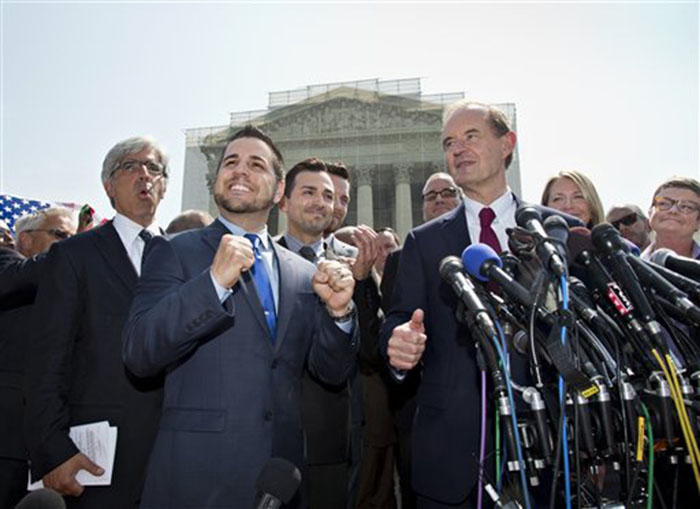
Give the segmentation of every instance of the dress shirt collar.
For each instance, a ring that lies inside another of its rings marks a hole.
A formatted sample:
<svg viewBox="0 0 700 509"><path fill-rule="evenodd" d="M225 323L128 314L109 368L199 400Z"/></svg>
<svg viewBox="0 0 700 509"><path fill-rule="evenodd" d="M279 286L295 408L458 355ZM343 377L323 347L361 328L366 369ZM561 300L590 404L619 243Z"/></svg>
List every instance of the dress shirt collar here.
<svg viewBox="0 0 700 509"><path fill-rule="evenodd" d="M145 228L127 217L119 213L116 213L113 220L113 225L125 246L129 246L133 244L136 239L139 238L139 233L145 229L152 233L154 236L161 235L160 229L155 221Z"/></svg>
<svg viewBox="0 0 700 509"><path fill-rule="evenodd" d="M248 233L252 233L256 234L260 237L263 249L264 250L270 250L267 227L265 224L260 231L254 232L249 232L237 225L224 218L223 216L219 216L218 220L223 224L230 230L232 234L242 236Z"/></svg>
<svg viewBox="0 0 700 509"><path fill-rule="evenodd" d="M509 217L509 214L514 216L515 206L515 200L512 191L508 187L506 191L489 205L485 205L470 198L465 195L464 200L466 213L468 222L479 221L479 212L486 207L490 207L495 213L496 221L500 218Z"/></svg>
<svg viewBox="0 0 700 509"><path fill-rule="evenodd" d="M287 232L284 236L288 249L297 254L301 248L307 245L303 243L298 239L289 233ZM324 244L323 239L320 239L308 245L315 253L316 257L320 259L324 253Z"/></svg>
<svg viewBox="0 0 700 509"><path fill-rule="evenodd" d="M656 249L655 243L651 243L640 255L640 259L641 258L647 261L651 259L651 256ZM693 241L691 251L691 258L696 259L700 259L700 246L697 242Z"/></svg>

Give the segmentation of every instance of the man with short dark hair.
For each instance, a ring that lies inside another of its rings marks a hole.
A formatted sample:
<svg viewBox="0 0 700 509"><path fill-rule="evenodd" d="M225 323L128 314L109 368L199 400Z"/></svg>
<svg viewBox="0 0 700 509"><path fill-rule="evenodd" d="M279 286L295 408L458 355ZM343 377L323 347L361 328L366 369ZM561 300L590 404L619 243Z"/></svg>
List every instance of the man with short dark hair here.
<svg viewBox="0 0 700 509"><path fill-rule="evenodd" d="M144 265L144 273L124 333L123 361L140 376L166 372L163 415L151 456L141 508L216 507L253 507L256 496L256 479L271 457L285 458L302 469L302 480L306 481L299 398L302 372L307 369L327 384L340 385L346 378L358 347L352 298L354 283L350 269L337 261L323 260L316 267L283 247L277 246L268 235L266 225L271 208L281 200L285 187L282 156L264 132L249 126L234 134L224 148L213 189L220 216L210 226L153 242ZM298 507L299 495L287 506Z"/></svg>
<svg viewBox="0 0 700 509"><path fill-rule="evenodd" d="M125 508L138 506L148 457L160 411L162 377L141 378L124 368L121 358L121 329L126 319L141 269L142 254L148 240L161 232L155 222L156 211L166 191L168 174L168 156L155 141L147 137L135 137L122 141L110 149L103 162L102 173L103 186L116 213L112 221L54 245L48 254L34 307L36 316L27 355L25 433L30 454L32 481L42 480L45 486L75 498L68 498L71 507ZM106 465L97 465L79 450L69 436L70 426L106 421L117 428L116 456L110 486L84 488L75 478L80 469L94 475L101 476Z"/></svg>
<svg viewBox="0 0 700 509"><path fill-rule="evenodd" d="M172 234L178 233L192 229L205 227L211 223L213 219L209 213L205 211L191 209L184 211L174 218L168 225L165 233Z"/></svg>

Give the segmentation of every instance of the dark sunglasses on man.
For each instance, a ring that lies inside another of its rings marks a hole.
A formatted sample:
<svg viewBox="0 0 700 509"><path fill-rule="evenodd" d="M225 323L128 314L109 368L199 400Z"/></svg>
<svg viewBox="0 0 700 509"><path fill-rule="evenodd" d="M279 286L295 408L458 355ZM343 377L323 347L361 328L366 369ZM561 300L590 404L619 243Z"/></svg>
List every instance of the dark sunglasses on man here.
<svg viewBox="0 0 700 509"><path fill-rule="evenodd" d="M620 228L620 224L624 224L626 226L630 226L636 223L639 218L636 213L633 212L629 214L622 217L617 220L610 222L614 227L619 230Z"/></svg>
<svg viewBox="0 0 700 509"><path fill-rule="evenodd" d="M55 229L30 229L28 230L23 230L26 232L44 232L49 234L60 240L64 240L70 237L71 233L63 230Z"/></svg>

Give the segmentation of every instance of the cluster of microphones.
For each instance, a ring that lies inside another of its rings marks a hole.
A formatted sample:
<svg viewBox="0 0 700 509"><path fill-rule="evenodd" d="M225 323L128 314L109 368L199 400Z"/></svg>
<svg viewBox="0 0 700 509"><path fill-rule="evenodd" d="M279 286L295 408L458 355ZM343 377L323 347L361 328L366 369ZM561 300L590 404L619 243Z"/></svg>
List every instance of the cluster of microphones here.
<svg viewBox="0 0 700 509"><path fill-rule="evenodd" d="M646 507L675 505L681 495L700 500L700 456L697 443L700 400L700 262L662 249L653 253L650 260L643 260L637 247L625 239L607 222L591 229L569 226L561 216L551 215L543 219L538 208L522 205L516 212L516 227L508 230L510 252L499 255L486 244L469 245L459 258L452 255L441 260L440 275L458 294L457 319L467 326L477 346L477 363L489 376L498 418L496 446L495 474L484 466L480 485L498 507Z"/></svg>

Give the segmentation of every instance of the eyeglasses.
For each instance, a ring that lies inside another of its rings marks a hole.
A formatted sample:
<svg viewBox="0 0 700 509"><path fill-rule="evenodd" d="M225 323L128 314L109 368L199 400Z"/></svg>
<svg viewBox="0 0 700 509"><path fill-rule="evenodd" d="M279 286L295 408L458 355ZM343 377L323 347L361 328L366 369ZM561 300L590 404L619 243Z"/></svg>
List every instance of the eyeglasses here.
<svg viewBox="0 0 700 509"><path fill-rule="evenodd" d="M435 200L438 195L444 199L455 198L457 195L457 189L453 187L449 187L438 191L431 191L424 194L423 197L424 201L430 202Z"/></svg>
<svg viewBox="0 0 700 509"><path fill-rule="evenodd" d="M620 225L622 224L626 226L630 226L636 223L638 219L638 217L636 213L633 212L629 214L622 217L617 220L611 222L612 226L618 230L620 229Z"/></svg>
<svg viewBox="0 0 700 509"><path fill-rule="evenodd" d="M669 198L657 196L653 201L653 207L659 211L669 211L675 206L680 213L687 215L700 211L700 205L690 200L676 200Z"/></svg>
<svg viewBox="0 0 700 509"><path fill-rule="evenodd" d="M23 230L26 232L44 232L49 234L60 240L66 239L72 236L71 233L63 230L55 229L30 229L28 230Z"/></svg>
<svg viewBox="0 0 700 509"><path fill-rule="evenodd" d="M121 169L129 173L133 173L139 171L141 167L145 167L149 174L154 177L165 176L165 169L163 165L157 162L148 160L146 161L141 161L132 159L128 159L121 162L112 173L112 175Z"/></svg>

